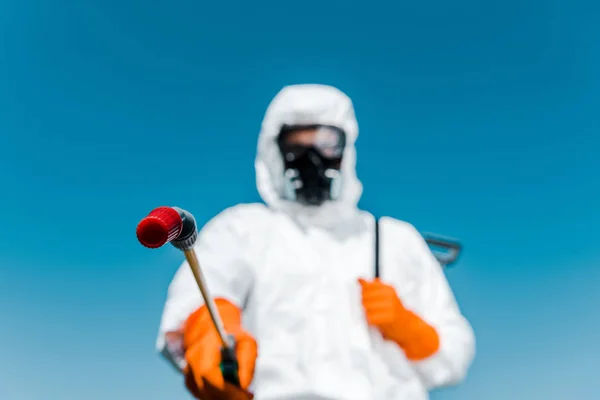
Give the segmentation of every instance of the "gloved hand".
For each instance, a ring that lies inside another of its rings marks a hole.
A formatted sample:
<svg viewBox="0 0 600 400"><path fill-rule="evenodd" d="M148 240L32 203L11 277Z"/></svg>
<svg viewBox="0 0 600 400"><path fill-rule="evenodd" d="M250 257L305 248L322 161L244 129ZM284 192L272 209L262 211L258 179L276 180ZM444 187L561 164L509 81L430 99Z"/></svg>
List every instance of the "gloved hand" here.
<svg viewBox="0 0 600 400"><path fill-rule="evenodd" d="M395 342L405 353L407 358L412 361L422 360L431 356L436 353L439 347L439 337L437 331L420 317L411 311L405 308L393 287L377 279L369 282L363 279L358 279L362 289L362 302L368 324L377 328L385 339Z"/></svg>
<svg viewBox="0 0 600 400"><path fill-rule="evenodd" d="M257 356L257 343L251 335L242 329L241 322L241 311L234 305L225 299L216 299L215 301L226 331L236 339L236 354L239 367L240 389L224 381L220 368L222 344L205 305L190 315L184 326L183 333L183 343L187 365L184 372L186 385L188 389L196 398L204 400L250 400L254 396L246 390L253 379L255 363Z"/></svg>

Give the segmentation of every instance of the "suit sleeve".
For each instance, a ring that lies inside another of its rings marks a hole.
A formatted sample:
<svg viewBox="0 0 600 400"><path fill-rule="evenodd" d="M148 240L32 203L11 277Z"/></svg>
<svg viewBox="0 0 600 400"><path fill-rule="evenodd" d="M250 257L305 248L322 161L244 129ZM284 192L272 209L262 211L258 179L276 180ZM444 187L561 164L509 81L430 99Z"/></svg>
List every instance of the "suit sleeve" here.
<svg viewBox="0 0 600 400"><path fill-rule="evenodd" d="M247 240L243 221L236 208L231 208L224 211L209 221L200 232L195 248L210 294L215 298L225 298L242 309L251 289L253 281L253 273L243 258L245 244ZM176 369L184 369L185 361L182 346L182 334L181 329L183 324L193 312L203 305L203 300L187 261L184 261L178 269L169 286L160 324L157 340L157 349Z"/></svg>
<svg viewBox="0 0 600 400"><path fill-rule="evenodd" d="M419 232L411 225L407 223L401 223L396 233L400 236L397 243L403 243L402 251L409 256L406 259L415 277L415 286L407 302L410 308L437 331L439 338L440 345L436 353L423 360L411 362L415 370L427 388L432 389L455 385L463 381L467 374L475 355L475 336L470 324L459 308L452 290L447 280L442 267Z"/></svg>

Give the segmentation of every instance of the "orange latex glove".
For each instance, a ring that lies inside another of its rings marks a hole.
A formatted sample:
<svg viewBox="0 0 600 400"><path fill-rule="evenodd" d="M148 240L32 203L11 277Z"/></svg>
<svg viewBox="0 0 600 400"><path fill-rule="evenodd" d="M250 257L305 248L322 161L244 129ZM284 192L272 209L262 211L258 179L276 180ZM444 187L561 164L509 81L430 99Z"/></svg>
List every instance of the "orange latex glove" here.
<svg viewBox="0 0 600 400"><path fill-rule="evenodd" d="M241 322L241 310L227 300L217 298L215 302L227 333L233 335L236 341L236 354L239 366L240 389L224 381L220 368L222 344L211 319L207 308L203 306L191 315L185 323L183 331L183 342L187 366L184 372L186 385L188 389L196 398L204 400L250 400L254 396L247 391L253 377L255 364L257 357L257 344L254 338L242 329Z"/></svg>
<svg viewBox="0 0 600 400"><path fill-rule="evenodd" d="M377 328L385 339L392 341L402 348L409 360L414 361L422 360L431 356L436 353L439 347L439 337L437 331L420 317L404 307L393 287L376 279L370 282L363 279L358 279L362 289L362 302L368 324Z"/></svg>

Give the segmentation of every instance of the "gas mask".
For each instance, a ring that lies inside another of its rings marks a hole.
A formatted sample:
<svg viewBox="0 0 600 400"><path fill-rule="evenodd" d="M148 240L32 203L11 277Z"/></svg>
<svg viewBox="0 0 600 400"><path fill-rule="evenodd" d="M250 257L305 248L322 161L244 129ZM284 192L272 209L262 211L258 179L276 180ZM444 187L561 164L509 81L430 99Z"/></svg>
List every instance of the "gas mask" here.
<svg viewBox="0 0 600 400"><path fill-rule="evenodd" d="M284 126L278 138L278 143L284 162L285 190L284 196L289 200L310 206L319 206L326 201L335 200L339 197L341 190L341 167L342 157L346 142L344 133L340 128L318 125L310 126Z"/></svg>

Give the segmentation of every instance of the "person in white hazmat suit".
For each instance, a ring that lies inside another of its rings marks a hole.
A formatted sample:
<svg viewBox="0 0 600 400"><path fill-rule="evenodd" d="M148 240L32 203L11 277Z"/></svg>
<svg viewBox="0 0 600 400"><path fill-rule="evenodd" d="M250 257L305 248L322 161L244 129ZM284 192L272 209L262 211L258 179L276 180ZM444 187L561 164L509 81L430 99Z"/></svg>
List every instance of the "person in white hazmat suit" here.
<svg viewBox="0 0 600 400"><path fill-rule="evenodd" d="M180 267L169 288L158 337L158 350L185 374L185 382L192 396L202 399L314 400L427 400L431 389L457 384L464 379L475 355L475 338L470 324L461 313L441 267L423 238L411 224L385 216L377 222L373 215L357 208L363 186L357 177L355 143L359 131L351 99L335 87L309 84L286 86L273 99L266 112L259 137L255 166L258 191L266 204L240 204L222 211L202 228L195 249L227 331L236 338L241 390L224 382L219 366L221 345L187 263ZM380 277L374 277L374 261L377 257L381 266Z"/></svg>

